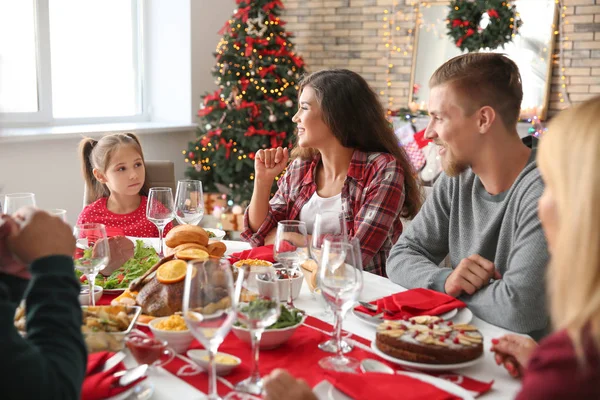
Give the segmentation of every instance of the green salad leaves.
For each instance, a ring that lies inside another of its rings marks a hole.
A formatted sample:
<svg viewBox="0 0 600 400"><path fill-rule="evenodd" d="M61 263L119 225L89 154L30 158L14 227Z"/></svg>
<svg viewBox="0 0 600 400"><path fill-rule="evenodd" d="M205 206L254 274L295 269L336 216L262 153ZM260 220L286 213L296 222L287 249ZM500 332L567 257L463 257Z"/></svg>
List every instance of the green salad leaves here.
<svg viewBox="0 0 600 400"><path fill-rule="evenodd" d="M128 287L132 280L141 276L155 264L159 261L158 255L153 247L145 247L143 240L136 240L136 244L133 257L126 262L123 266L116 270L109 276L105 277L100 274L95 278L95 284L106 289L124 289ZM77 276L82 283L87 283L87 280L81 271L75 270ZM87 258L91 257L92 249L86 249L82 258Z"/></svg>
<svg viewBox="0 0 600 400"><path fill-rule="evenodd" d="M299 324L302 320L304 313L300 310L296 309L290 310L282 304L280 307L281 311L278 320L273 324L266 328L267 330L274 329L280 329L285 328ZM254 300L249 303L248 307L252 309L251 311L258 310L265 307L260 303L266 300ZM235 322L235 326L246 328L246 326L239 322Z"/></svg>

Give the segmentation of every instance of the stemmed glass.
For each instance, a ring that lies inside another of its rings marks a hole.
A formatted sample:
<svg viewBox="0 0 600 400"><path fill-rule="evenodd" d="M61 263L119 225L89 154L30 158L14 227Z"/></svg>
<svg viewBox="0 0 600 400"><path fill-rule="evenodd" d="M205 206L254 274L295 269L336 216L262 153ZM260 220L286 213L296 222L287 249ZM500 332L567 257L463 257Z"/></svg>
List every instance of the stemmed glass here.
<svg viewBox="0 0 600 400"><path fill-rule="evenodd" d="M12 194L8 194L5 196L4 209L4 213L9 215L15 213L19 209L23 207L29 206L36 207L35 197L34 193L14 193Z"/></svg>
<svg viewBox="0 0 600 400"><path fill-rule="evenodd" d="M75 268L81 271L86 277L89 287L89 304L95 306L94 286L96 277L99 272L107 266L110 256L109 247L105 228L104 224L91 223L75 225L74 234L76 241L76 253L74 261ZM83 255L80 254L83 249Z"/></svg>
<svg viewBox="0 0 600 400"><path fill-rule="evenodd" d="M236 296L239 300L237 307L237 319L248 328L251 338L253 361L253 367L250 377L236 384L236 390L257 395L262 394L263 382L259 370L259 345L264 329L276 322L280 314L280 308L277 278L275 268L271 266L253 266L246 265L236 268L240 285L236 286Z"/></svg>
<svg viewBox="0 0 600 400"><path fill-rule="evenodd" d="M281 263L286 270L288 277L288 296L287 307L291 309L295 308L293 303L292 286L292 279L294 272L298 270L300 265L308 259L308 246L306 225L304 222L292 220L285 220L278 223L274 248L274 259Z"/></svg>
<svg viewBox="0 0 600 400"><path fill-rule="evenodd" d="M341 336L342 322L345 315L358 299L363 284L362 271L362 265L359 242L354 238L347 243L331 241L327 239L323 243L322 261L319 273L319 286L325 299L330 305L336 315L335 336L337 343L337 354L320 360L319 365L326 369L350 372L355 371L359 365L358 360L344 356Z"/></svg>
<svg viewBox="0 0 600 400"><path fill-rule="evenodd" d="M165 226L174 219L173 206L173 197L171 188L165 187L156 187L150 189L147 202L146 215L147 219L154 223L158 229L159 233L159 249L158 253L159 257L163 257L163 234Z"/></svg>
<svg viewBox="0 0 600 400"><path fill-rule="evenodd" d="M180 180L177 185L177 190L175 198L175 217L180 224L184 224L197 225L202 220L204 213L204 205L202 185L201 181L195 180Z"/></svg>
<svg viewBox="0 0 600 400"><path fill-rule="evenodd" d="M48 212L51 214L60 218L63 222L67 223L67 214L66 216L67 211L64 209L52 209Z"/></svg>
<svg viewBox="0 0 600 400"><path fill-rule="evenodd" d="M217 393L215 365L214 361L218 348L229 332L234 322L237 299L234 294L233 279L229 262L225 259L211 259L204 261L192 261L188 263L184 286L183 301L183 315L187 325L194 337L209 351L209 386L208 399L215 400L220 398Z"/></svg>

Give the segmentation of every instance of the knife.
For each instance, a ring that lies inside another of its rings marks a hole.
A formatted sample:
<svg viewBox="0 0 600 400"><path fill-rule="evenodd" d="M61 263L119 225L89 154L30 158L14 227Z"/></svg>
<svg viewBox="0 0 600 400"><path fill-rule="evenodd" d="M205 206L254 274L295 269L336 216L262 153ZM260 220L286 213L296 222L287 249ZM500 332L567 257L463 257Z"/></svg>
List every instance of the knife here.
<svg viewBox="0 0 600 400"><path fill-rule="evenodd" d="M141 378L145 376L148 368L148 364L143 364L131 369L126 371L126 373L119 378L119 384L122 388L128 386L136 381Z"/></svg>
<svg viewBox="0 0 600 400"><path fill-rule="evenodd" d="M122 351L119 352L115 354L106 361L101 370L102 373L106 372L113 368L121 362L126 356L126 354Z"/></svg>

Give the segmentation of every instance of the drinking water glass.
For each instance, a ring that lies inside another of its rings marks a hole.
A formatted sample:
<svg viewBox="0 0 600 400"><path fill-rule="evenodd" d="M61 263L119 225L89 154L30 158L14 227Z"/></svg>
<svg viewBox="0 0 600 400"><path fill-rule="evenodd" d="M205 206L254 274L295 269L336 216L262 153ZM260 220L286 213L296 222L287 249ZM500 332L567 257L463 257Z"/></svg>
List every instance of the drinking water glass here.
<svg viewBox="0 0 600 400"><path fill-rule="evenodd" d="M202 220L204 213L204 205L202 185L201 181L195 180L178 180L177 190L175 198L175 217L180 224L196 225Z"/></svg>
<svg viewBox="0 0 600 400"><path fill-rule="evenodd" d="M234 288L231 267L227 259L210 259L206 261L195 260L188 263L185 279L183 298L183 315L187 325L194 337L202 344L209 354L209 384L208 399L213 400L221 399L217 392L215 362L215 356L219 347L229 332L234 322L236 313L237 299L234 295Z"/></svg>
<svg viewBox="0 0 600 400"><path fill-rule="evenodd" d="M74 258L74 262L75 268L83 273L88 281L89 289L89 304L95 307L94 285L96 277L100 271L106 267L109 261L110 257L109 247L105 228L104 224L91 223L75 225L74 234L76 241L76 252Z"/></svg>
<svg viewBox="0 0 600 400"><path fill-rule="evenodd" d="M281 263L286 270L288 277L288 298L287 307L291 309L295 308L293 303L292 288L292 278L299 269L300 265L308 259L308 245L306 225L304 222L292 220L285 220L278 223L274 248L274 259Z"/></svg>
<svg viewBox="0 0 600 400"><path fill-rule="evenodd" d="M237 306L237 320L247 327L250 333L253 358L253 365L250 377L236 384L236 390L257 395L261 395L263 388L263 382L259 370L259 345L264 329L276 322L280 314L280 308L277 277L275 268L271 266L256 266L244 265L236 268L236 273L241 284L236 292L239 299Z"/></svg>
<svg viewBox="0 0 600 400"><path fill-rule="evenodd" d="M34 193L14 193L5 195L4 209L4 213L9 215L15 213L19 209L23 207L30 206L35 207L36 205L35 197Z"/></svg>
<svg viewBox="0 0 600 400"><path fill-rule="evenodd" d="M60 218L63 222L67 223L67 211L64 209L53 209L49 210L49 213Z"/></svg>
<svg viewBox="0 0 600 400"><path fill-rule="evenodd" d="M320 359L319 364L322 368L338 371L355 372L359 365L358 360L343 355L341 332L343 319L346 313L351 309L358 298L363 285L361 253L358 241L354 238L347 243L341 242L333 242L327 239L323 243L322 265L319 271L319 286L325 299L330 305L336 315L335 338L337 342L337 355Z"/></svg>
<svg viewBox="0 0 600 400"><path fill-rule="evenodd" d="M174 219L173 206L173 197L171 188L165 187L156 187L150 189L147 202L146 215L147 219L154 223L158 229L159 233L159 249L158 253L159 257L163 258L163 234L165 226Z"/></svg>

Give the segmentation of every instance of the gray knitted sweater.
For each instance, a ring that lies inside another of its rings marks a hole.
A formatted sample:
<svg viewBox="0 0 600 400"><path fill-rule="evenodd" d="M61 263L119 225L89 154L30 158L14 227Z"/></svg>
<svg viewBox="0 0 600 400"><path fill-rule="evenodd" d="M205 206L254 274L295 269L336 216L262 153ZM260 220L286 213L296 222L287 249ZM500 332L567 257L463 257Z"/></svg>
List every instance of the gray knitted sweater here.
<svg viewBox="0 0 600 400"><path fill-rule="evenodd" d="M444 284L452 270L438 266L449 253L453 269L464 259L473 254L478 254L494 263L502 278L481 289L472 295L463 294L459 297L476 316L490 323L517 332L530 334L535 337L541 337L548 327L549 320L545 300L545 272L549 257L546 242L537 213L537 202L543 191L543 183L536 166L534 149L526 166L508 191L495 195L488 194L479 179L470 169L452 179L443 173L421 210L404 232L392 249L387 262L387 275L394 282L408 288L422 287L444 292Z"/></svg>

